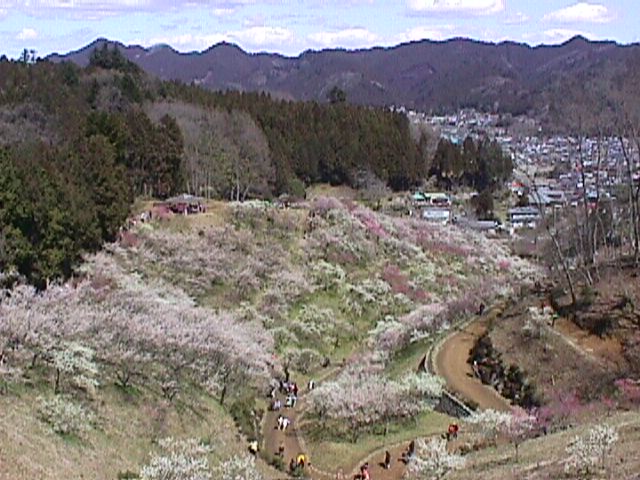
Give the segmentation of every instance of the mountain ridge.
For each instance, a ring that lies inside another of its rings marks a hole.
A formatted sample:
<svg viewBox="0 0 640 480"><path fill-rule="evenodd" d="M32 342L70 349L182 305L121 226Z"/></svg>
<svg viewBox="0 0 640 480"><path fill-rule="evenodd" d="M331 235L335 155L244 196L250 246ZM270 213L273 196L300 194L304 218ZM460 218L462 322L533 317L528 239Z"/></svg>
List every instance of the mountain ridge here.
<svg viewBox="0 0 640 480"><path fill-rule="evenodd" d="M344 90L350 102L377 106L398 105L425 111L451 110L467 106L485 109L496 109L515 114L533 110L542 111L555 101L554 92L570 80L600 76L612 73L623 78L632 77L638 71L628 68L629 60L640 55L640 44L619 44L613 41L591 41L581 36L576 36L561 44L533 46L512 41L495 43L459 37L443 41L423 40L404 43L393 46L351 50L339 48L305 51L296 56L265 52L250 53L233 43L221 42L201 51L179 52L169 45L163 44L147 48L99 38L84 47L66 54L53 54L46 58L54 62L69 60L86 67L92 50L106 45L118 47L127 58L149 73L162 79L193 83L215 90L263 91L289 99L326 101L328 92L336 86Z"/></svg>

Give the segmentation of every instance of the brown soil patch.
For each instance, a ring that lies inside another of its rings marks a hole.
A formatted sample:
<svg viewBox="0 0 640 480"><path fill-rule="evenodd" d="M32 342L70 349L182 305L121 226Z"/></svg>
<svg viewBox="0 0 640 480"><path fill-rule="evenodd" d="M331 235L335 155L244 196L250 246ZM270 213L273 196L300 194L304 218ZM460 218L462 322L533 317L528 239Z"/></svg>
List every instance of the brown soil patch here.
<svg viewBox="0 0 640 480"><path fill-rule="evenodd" d="M560 318L555 323L554 330L571 340L581 349L587 354L592 355L596 360L615 368L621 368L624 364L624 359L622 353L622 346L616 338L610 337L601 338L582 329L570 320L566 318Z"/></svg>
<svg viewBox="0 0 640 480"><path fill-rule="evenodd" d="M507 308L503 316L494 321L490 330L490 337L495 349L501 353L503 361L508 364L518 365L528 380L534 384L543 401L556 397L558 393L568 393L575 392L585 399L596 398L610 386L613 378L610 362L598 356L611 347L613 353L619 352L619 347L613 348L614 344L604 341L598 342L576 326L565 320L558 320L555 328L548 327L538 336L529 335L523 328L528 317L528 307L541 304L538 297L531 297Z"/></svg>

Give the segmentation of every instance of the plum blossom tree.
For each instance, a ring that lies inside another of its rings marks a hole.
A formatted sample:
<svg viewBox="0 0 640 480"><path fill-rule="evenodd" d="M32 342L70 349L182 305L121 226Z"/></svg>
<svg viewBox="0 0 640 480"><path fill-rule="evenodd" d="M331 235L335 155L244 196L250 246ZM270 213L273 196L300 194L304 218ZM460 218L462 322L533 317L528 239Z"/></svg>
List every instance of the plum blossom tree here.
<svg viewBox="0 0 640 480"><path fill-rule="evenodd" d="M71 377L71 381L77 386L87 390L91 390L99 385L96 378L98 374L98 367L94 360L95 352L90 348L75 342L62 342L60 345L55 347L50 354L50 362L55 370L54 391L56 394L60 392L61 386L62 374Z"/></svg>
<svg viewBox="0 0 640 480"><path fill-rule="evenodd" d="M507 424L511 421L511 414L506 412L501 412L491 409L487 409L474 414L465 420L472 425L474 425L487 440L495 441L499 432L503 430Z"/></svg>
<svg viewBox="0 0 640 480"><path fill-rule="evenodd" d="M184 292L161 281L144 281L138 276L127 272L105 253L100 253L86 267L87 279L72 286L52 286L44 293L18 287L0 303L0 335L11 342L23 358L28 351L35 358L51 359L58 386L64 374L95 379L94 359L114 367L120 384L127 385L132 375L145 369L145 365L156 364L163 368L149 368L147 373L170 372L169 380L179 382L184 378L202 380L203 363L208 377L219 377L219 394L224 398L230 385L259 386L270 380L278 370L273 355L273 339L259 322L238 320L230 313L218 313L197 306ZM96 286L91 279L98 274L110 280L107 288Z"/></svg>
<svg viewBox="0 0 640 480"><path fill-rule="evenodd" d="M429 440L419 439L416 442L416 448L415 457L409 462L405 477L407 480L438 480L442 478L451 471L462 468L465 464L465 460L462 456L447 451L447 442L440 438L430 438Z"/></svg>
<svg viewBox="0 0 640 480"><path fill-rule="evenodd" d="M606 457L610 452L618 439L618 434L615 427L608 425L596 425L587 432L587 434L580 437L576 436L566 450L569 455L565 462L565 471L568 473L576 471L579 474L590 475L599 464L601 468L605 468Z"/></svg>
<svg viewBox="0 0 640 480"><path fill-rule="evenodd" d="M391 421L412 418L419 413L433 406L441 394L443 385L442 380L427 373L410 374L399 381L390 380L381 373L376 365L355 364L348 367L335 380L325 382L310 393L309 400L313 410L320 420L333 422L333 426L349 433L351 441L356 442L362 432L376 424L384 424L386 428Z"/></svg>
<svg viewBox="0 0 640 480"><path fill-rule="evenodd" d="M263 476L259 472L256 467L255 459L247 454L241 456L236 455L220 463L216 469L215 467L216 477L222 480L262 480Z"/></svg>
<svg viewBox="0 0 640 480"><path fill-rule="evenodd" d="M141 480L209 480L213 478L207 457L211 449L194 438L181 440L169 437L158 441L162 452L153 456L148 464L142 467L140 474Z"/></svg>
<svg viewBox="0 0 640 480"><path fill-rule="evenodd" d="M536 421L535 417L531 415L523 409L515 406L512 411L510 420L500 426L500 430L509 440L513 444L515 451L515 461L519 462L519 446L527 439L531 437Z"/></svg>
<svg viewBox="0 0 640 480"><path fill-rule="evenodd" d="M467 421L478 426L486 437L496 439L497 435L502 434L514 445L516 462L518 461L519 445L532 435L536 422L535 417L519 407L514 407L511 412L500 412L493 410L487 410L469 417Z"/></svg>

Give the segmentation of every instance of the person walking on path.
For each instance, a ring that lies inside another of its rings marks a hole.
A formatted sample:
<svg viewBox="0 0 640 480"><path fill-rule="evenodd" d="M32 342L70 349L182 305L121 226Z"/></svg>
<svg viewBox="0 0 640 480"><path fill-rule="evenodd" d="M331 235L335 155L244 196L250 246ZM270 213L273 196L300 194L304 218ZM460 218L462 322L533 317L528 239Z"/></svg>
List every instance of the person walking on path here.
<svg viewBox="0 0 640 480"><path fill-rule="evenodd" d="M285 417L281 415L279 415L278 418L278 424L277 428L280 430L283 430L284 419Z"/></svg>
<svg viewBox="0 0 640 480"><path fill-rule="evenodd" d="M405 464L408 464L413 458L415 454L415 442L413 439L409 444L406 452L404 452L404 460Z"/></svg>
<svg viewBox="0 0 640 480"><path fill-rule="evenodd" d="M369 466L368 462L365 462L365 464L361 466L360 471L360 479L363 480L370 480Z"/></svg>
<svg viewBox="0 0 640 480"><path fill-rule="evenodd" d="M390 469L391 463L391 455L389 451L387 451L389 450L385 451L385 455L383 467L387 470Z"/></svg>
<svg viewBox="0 0 640 480"><path fill-rule="evenodd" d="M449 425L446 436L447 441L449 441L453 439L456 439L458 435L459 428L458 424L454 423L453 423Z"/></svg>

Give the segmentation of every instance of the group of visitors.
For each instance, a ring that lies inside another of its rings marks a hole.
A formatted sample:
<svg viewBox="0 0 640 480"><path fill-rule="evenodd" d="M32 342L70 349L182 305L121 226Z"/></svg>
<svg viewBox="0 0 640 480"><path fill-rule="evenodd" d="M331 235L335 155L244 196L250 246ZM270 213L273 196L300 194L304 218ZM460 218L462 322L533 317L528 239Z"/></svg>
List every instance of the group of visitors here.
<svg viewBox="0 0 640 480"><path fill-rule="evenodd" d="M284 396L284 408L295 408L298 400L299 388L296 382L290 381L288 373L285 380L281 380L272 386L269 395L273 400L271 407L273 411L279 411L283 408L283 403L280 397ZM298 453L296 457L292 458L289 463L289 470L292 475L296 475L303 471L305 467L308 463L308 459L304 453ZM286 432L292 421L289 417L279 414L277 420L277 424L276 428L281 431ZM285 456L285 442L281 440L276 455L284 461ZM308 389L312 391L315 387L315 380L310 380L308 384Z"/></svg>
<svg viewBox="0 0 640 480"><path fill-rule="evenodd" d="M290 408L295 408L298 398L298 394L299 390L298 385L294 382L284 381L280 381L279 390L282 394L286 395L285 400L285 407ZM272 403L272 410L277 411L282 408L282 401L276 397L276 391L275 387L271 390L270 397L274 399Z"/></svg>

